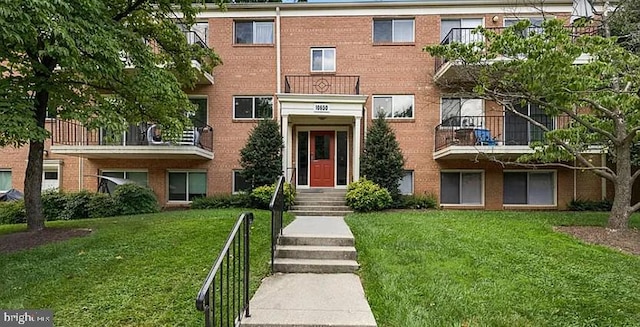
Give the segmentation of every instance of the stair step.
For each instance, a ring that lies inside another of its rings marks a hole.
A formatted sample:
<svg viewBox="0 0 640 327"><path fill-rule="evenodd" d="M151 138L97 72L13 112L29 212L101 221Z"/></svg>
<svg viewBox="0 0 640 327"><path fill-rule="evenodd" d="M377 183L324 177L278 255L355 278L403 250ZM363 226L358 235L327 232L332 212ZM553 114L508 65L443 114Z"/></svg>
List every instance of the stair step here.
<svg viewBox="0 0 640 327"><path fill-rule="evenodd" d="M354 260L338 260L300 259L276 258L274 261L274 269L279 272L292 273L353 273L359 268L359 264Z"/></svg>
<svg viewBox="0 0 640 327"><path fill-rule="evenodd" d="M346 260L355 260L357 256L355 247L351 246L312 246L304 245L306 246L290 245L277 246L276 255L277 258L286 258L309 259L323 259Z"/></svg>
<svg viewBox="0 0 640 327"><path fill-rule="evenodd" d="M310 189L297 189L297 193L304 194L344 194L348 191L345 189L325 188L314 188Z"/></svg>
<svg viewBox="0 0 640 327"><path fill-rule="evenodd" d="M339 206L337 205L332 206L312 205L295 205L290 209L300 211L349 211L349 207L348 207L344 205Z"/></svg>
<svg viewBox="0 0 640 327"><path fill-rule="evenodd" d="M345 201L344 199L338 200L317 200L319 199L308 200L302 199L304 200L297 199L293 202L297 205L306 204L320 205L324 206L339 205L345 205Z"/></svg>
<svg viewBox="0 0 640 327"><path fill-rule="evenodd" d="M288 212L296 216L325 216L340 217L345 216L348 214L352 213L354 211L312 211L314 210L309 211L305 210L306 211L300 210L292 210Z"/></svg>
<svg viewBox="0 0 640 327"><path fill-rule="evenodd" d="M293 245L316 246L354 246L354 238L352 237L319 236L301 235L282 235L279 239L279 245Z"/></svg>
<svg viewBox="0 0 640 327"><path fill-rule="evenodd" d="M302 201L339 201L344 202L346 197L342 196L335 196L325 195L321 196L315 195L305 195L297 194L295 198L296 203L297 202Z"/></svg>

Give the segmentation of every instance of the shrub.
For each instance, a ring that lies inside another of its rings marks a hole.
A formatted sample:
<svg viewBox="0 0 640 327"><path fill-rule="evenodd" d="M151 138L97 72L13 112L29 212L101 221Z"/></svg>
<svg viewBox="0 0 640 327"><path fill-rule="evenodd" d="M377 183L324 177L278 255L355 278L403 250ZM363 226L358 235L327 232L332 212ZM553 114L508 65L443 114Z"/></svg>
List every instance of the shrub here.
<svg viewBox="0 0 640 327"><path fill-rule="evenodd" d="M569 211L610 211L613 203L609 200L594 201L590 200L574 199L569 202L568 207Z"/></svg>
<svg viewBox="0 0 640 327"><path fill-rule="evenodd" d="M63 219L63 215L64 213L67 200L66 193L55 190L53 191L47 191L42 193L42 197L43 213L45 220L49 221L53 221Z"/></svg>
<svg viewBox="0 0 640 327"><path fill-rule="evenodd" d="M88 204L87 210L89 218L99 218L116 216L120 214L120 207L115 199L107 194L101 193L93 194Z"/></svg>
<svg viewBox="0 0 640 327"><path fill-rule="evenodd" d="M159 212L159 206L156 196L150 188L131 183L132 184L125 184L117 186L114 192L114 197L117 204L120 208L119 213L122 215L128 215Z"/></svg>
<svg viewBox="0 0 640 327"><path fill-rule="evenodd" d="M397 202L394 203L394 207L398 209L426 209L437 208L437 197L431 193L426 195L402 195Z"/></svg>
<svg viewBox="0 0 640 327"><path fill-rule="evenodd" d="M248 194L242 193L237 194L223 194L211 196L209 197L197 198L192 201L191 206L192 209L206 209L229 208L243 208L250 207L250 198Z"/></svg>
<svg viewBox="0 0 640 327"><path fill-rule="evenodd" d="M256 188L252 191L250 195L252 207L260 209L268 209L272 197L275 190L275 185L265 185Z"/></svg>
<svg viewBox="0 0 640 327"><path fill-rule="evenodd" d="M0 224L11 224L26 223L26 214L23 200L18 200L20 201L0 202Z"/></svg>
<svg viewBox="0 0 640 327"><path fill-rule="evenodd" d="M363 212L376 211L388 208L392 203L392 199L389 191L381 187L377 184L362 177L360 180L349 184L346 196L346 202L349 207L356 211Z"/></svg>
<svg viewBox="0 0 640 327"><path fill-rule="evenodd" d="M248 183L250 183L252 188L261 185L268 185L278 178L282 173L282 149L284 145L280 131L280 125L274 120L264 119L266 120L260 120L250 133L244 148L240 152L240 164L243 169L240 173Z"/></svg>
<svg viewBox="0 0 640 327"><path fill-rule="evenodd" d="M83 191L72 193L66 194L65 198L66 197L63 211L60 218L66 220L81 219L89 217L88 207L91 199L94 194L84 190Z"/></svg>
<svg viewBox="0 0 640 327"><path fill-rule="evenodd" d="M289 183L285 183L284 186L285 206L287 209L294 205L296 193L295 187L293 185Z"/></svg>

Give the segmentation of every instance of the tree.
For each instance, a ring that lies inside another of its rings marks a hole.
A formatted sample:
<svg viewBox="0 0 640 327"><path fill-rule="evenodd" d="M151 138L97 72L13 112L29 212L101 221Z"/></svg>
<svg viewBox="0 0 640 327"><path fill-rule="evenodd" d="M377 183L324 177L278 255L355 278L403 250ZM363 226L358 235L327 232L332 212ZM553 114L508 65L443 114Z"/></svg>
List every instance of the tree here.
<svg viewBox="0 0 640 327"><path fill-rule="evenodd" d="M384 113L379 112L373 122L371 128L367 131L367 135L363 152L360 163L362 175L371 181L387 189L395 201L399 198L399 185L404 173L404 166L405 160L392 128L384 117Z"/></svg>
<svg viewBox="0 0 640 327"><path fill-rule="evenodd" d="M640 0L625 0L619 2L611 15L607 18L611 35L618 36L618 39L623 46L629 50L639 54L640 50Z"/></svg>
<svg viewBox="0 0 640 327"><path fill-rule="evenodd" d="M125 130L127 123L152 122L163 125L167 134L177 136L189 122L186 112L194 110L183 90L194 87L199 73L192 65L193 58L200 62L202 71L209 71L221 61L212 50L188 44L177 22L189 27L193 24L198 8L189 0L115 0L111 1L93 0L23 0L19 1L3 1L0 5L0 95L0 146L23 146L28 144L29 150L24 189L27 220L29 231L44 229L41 198L42 169L44 142L50 135L44 126L47 114L54 115L62 119L78 121L88 128L107 127L116 132ZM131 64L135 69L124 69Z"/></svg>
<svg viewBox="0 0 640 327"><path fill-rule="evenodd" d="M476 29L485 38L471 44L457 43L424 47L431 55L453 60L466 66L466 80L472 84L452 83L447 86L461 93L493 101L504 106L504 110L527 121L545 133L544 141L532 144L535 154L521 156L517 161L535 166L550 164L588 170L614 184L615 196L607 227L614 229L626 229L631 214L640 208L640 203L631 204L631 191L633 183L640 175L640 171L632 172L631 145L639 141L640 133L640 57L619 45L615 37L610 38L599 36L593 28L583 27L566 28L561 20L545 20L542 29L530 29L528 21L521 22L498 33L489 29ZM520 113L514 109L528 102L539 106L547 116L562 118L571 121L557 129L552 129L540 119ZM584 152L594 149L607 153L615 165L615 169L604 165L594 165ZM572 167L573 159L578 163L578 167Z"/></svg>
<svg viewBox="0 0 640 327"><path fill-rule="evenodd" d="M243 169L241 173L242 177L249 182L253 188L261 186L273 184L282 173L282 156L283 142L278 123L273 120L266 119L260 121L251 132L245 146L241 151L241 155L240 164Z"/></svg>

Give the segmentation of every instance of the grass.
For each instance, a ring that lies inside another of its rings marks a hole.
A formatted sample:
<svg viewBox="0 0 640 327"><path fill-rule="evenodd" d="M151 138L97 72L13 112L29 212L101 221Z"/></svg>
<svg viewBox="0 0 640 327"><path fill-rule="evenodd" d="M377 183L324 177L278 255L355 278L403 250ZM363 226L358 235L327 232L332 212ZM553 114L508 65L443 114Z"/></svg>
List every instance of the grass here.
<svg viewBox="0 0 640 327"><path fill-rule="evenodd" d="M11 254L0 254L0 309L43 308L54 310L54 322L56 326L190 326L203 325L203 315L195 309L195 297L241 210L237 209L220 210L197 210L166 212L157 214L70 221L59 221L47 223L48 228L90 228L94 231L90 236L73 239ZM253 209L256 217L252 226L251 253L251 286L253 294L263 276L268 274L270 255L270 212ZM2 225L0 235L25 229L25 225Z"/></svg>
<svg viewBox="0 0 640 327"><path fill-rule="evenodd" d="M554 232L552 225L605 225L607 214L595 213L449 211L428 211L361 214L350 214L346 219L354 234L361 268L360 273L368 299L379 326L640 326L640 258L600 246L585 244L569 236ZM632 226L640 228L640 218L637 214L632 221Z"/></svg>

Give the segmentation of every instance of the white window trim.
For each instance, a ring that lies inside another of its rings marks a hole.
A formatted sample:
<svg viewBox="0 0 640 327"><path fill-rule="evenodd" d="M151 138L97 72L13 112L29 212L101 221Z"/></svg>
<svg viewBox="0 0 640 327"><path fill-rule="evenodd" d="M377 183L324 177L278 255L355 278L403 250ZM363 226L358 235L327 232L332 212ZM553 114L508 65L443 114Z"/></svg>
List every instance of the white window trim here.
<svg viewBox="0 0 640 327"><path fill-rule="evenodd" d="M58 185L57 190L61 190L62 188L62 161L60 160L47 160L46 158L43 162L43 183L44 185L45 177L45 172L56 170L58 179L57 177Z"/></svg>
<svg viewBox="0 0 640 327"><path fill-rule="evenodd" d="M275 36L275 24L273 20L265 19L267 20L261 20L234 20L233 25L233 45L249 46L256 45L260 46L261 45L273 45ZM267 22L271 23L272 29L272 38L270 43L255 43L256 27L256 23L267 23ZM250 43L238 43L236 35L236 23L252 23L252 39Z"/></svg>
<svg viewBox="0 0 640 327"><path fill-rule="evenodd" d="M406 18L376 18L372 19L372 40L373 44L381 44L398 43L402 44L411 43L415 43L415 36L416 26L414 17ZM394 36L395 26L395 22L400 20L408 20L412 21L412 41L395 41ZM392 27L391 32L391 36L392 40L384 42L379 42L375 40L375 24L376 20L379 21L391 21Z"/></svg>
<svg viewBox="0 0 640 327"><path fill-rule="evenodd" d="M11 178L11 186L10 184L9 189L4 190L0 189L0 192L5 192L10 190L13 186L13 174L12 169L8 168L2 168L1 170L0 168L0 172L8 172L10 174Z"/></svg>
<svg viewBox="0 0 640 327"><path fill-rule="evenodd" d="M482 116L486 118L486 108L485 106L486 104L484 100L479 98L467 98L444 95L440 97L440 105L439 124L441 129L458 129L467 128L469 127L461 126L446 126L442 125L443 123L443 100L446 99L457 99L461 101L461 107L462 105L462 101L469 100L482 100Z"/></svg>
<svg viewBox="0 0 640 327"><path fill-rule="evenodd" d="M197 170L167 170L165 178L166 188L166 203L177 204L187 204L192 202L193 201L185 200L169 200L170 189L169 188L169 174L172 173L205 173L205 177L206 177L208 181L208 173L207 170L204 170L201 169ZM187 195L188 197L188 186L189 188L188 181L188 175L187 178L187 186L186 184ZM208 187L206 191L206 197L208 193ZM204 185L208 185L208 182L207 183Z"/></svg>
<svg viewBox="0 0 640 327"><path fill-rule="evenodd" d="M236 120L255 120L274 119L274 106L275 108L274 101L274 96L248 95L244 96L240 95L236 96L233 96L233 119ZM264 118L256 117L255 116L256 112L255 103L255 99L257 98L270 98L272 102L271 117ZM251 98L252 100L252 117L250 118L236 117L236 99L239 98Z"/></svg>
<svg viewBox="0 0 640 327"><path fill-rule="evenodd" d="M533 170L512 169L508 170L503 170L503 179L504 177L504 173L527 173L527 189L529 186L529 173L552 173L554 186L553 191L553 197L554 201L553 204L504 204L504 194L502 199L503 207L508 208L520 208L531 207L544 208L557 207L558 199L558 189L557 174L557 170L551 169L539 169ZM503 183L504 186L504 180Z"/></svg>
<svg viewBox="0 0 640 327"><path fill-rule="evenodd" d="M485 207L485 186L486 188L485 181L485 170L478 170L456 169L445 169L440 171L440 173L481 173L481 203L477 204L446 204L440 203L441 207ZM438 201L441 202L441 197L440 195ZM442 193L442 190L439 191Z"/></svg>
<svg viewBox="0 0 640 327"><path fill-rule="evenodd" d="M385 98L392 97L392 117L383 117L387 120L411 120L415 119L416 114L415 99L415 94L391 94L389 95L377 94L372 96L372 119L377 119L377 112L374 106L375 100L377 98ZM393 117L394 111L393 98L399 96L412 96L412 117Z"/></svg>
<svg viewBox="0 0 640 327"><path fill-rule="evenodd" d="M314 73L335 73L337 69L337 52L335 47L312 47L310 50L310 71ZM334 52L334 69L332 70L325 70L324 68L325 64L324 59L324 52L330 50ZM322 52L322 59L323 57L322 66L323 66L321 70L314 70L313 67L313 51L318 51L316 50L321 50Z"/></svg>

